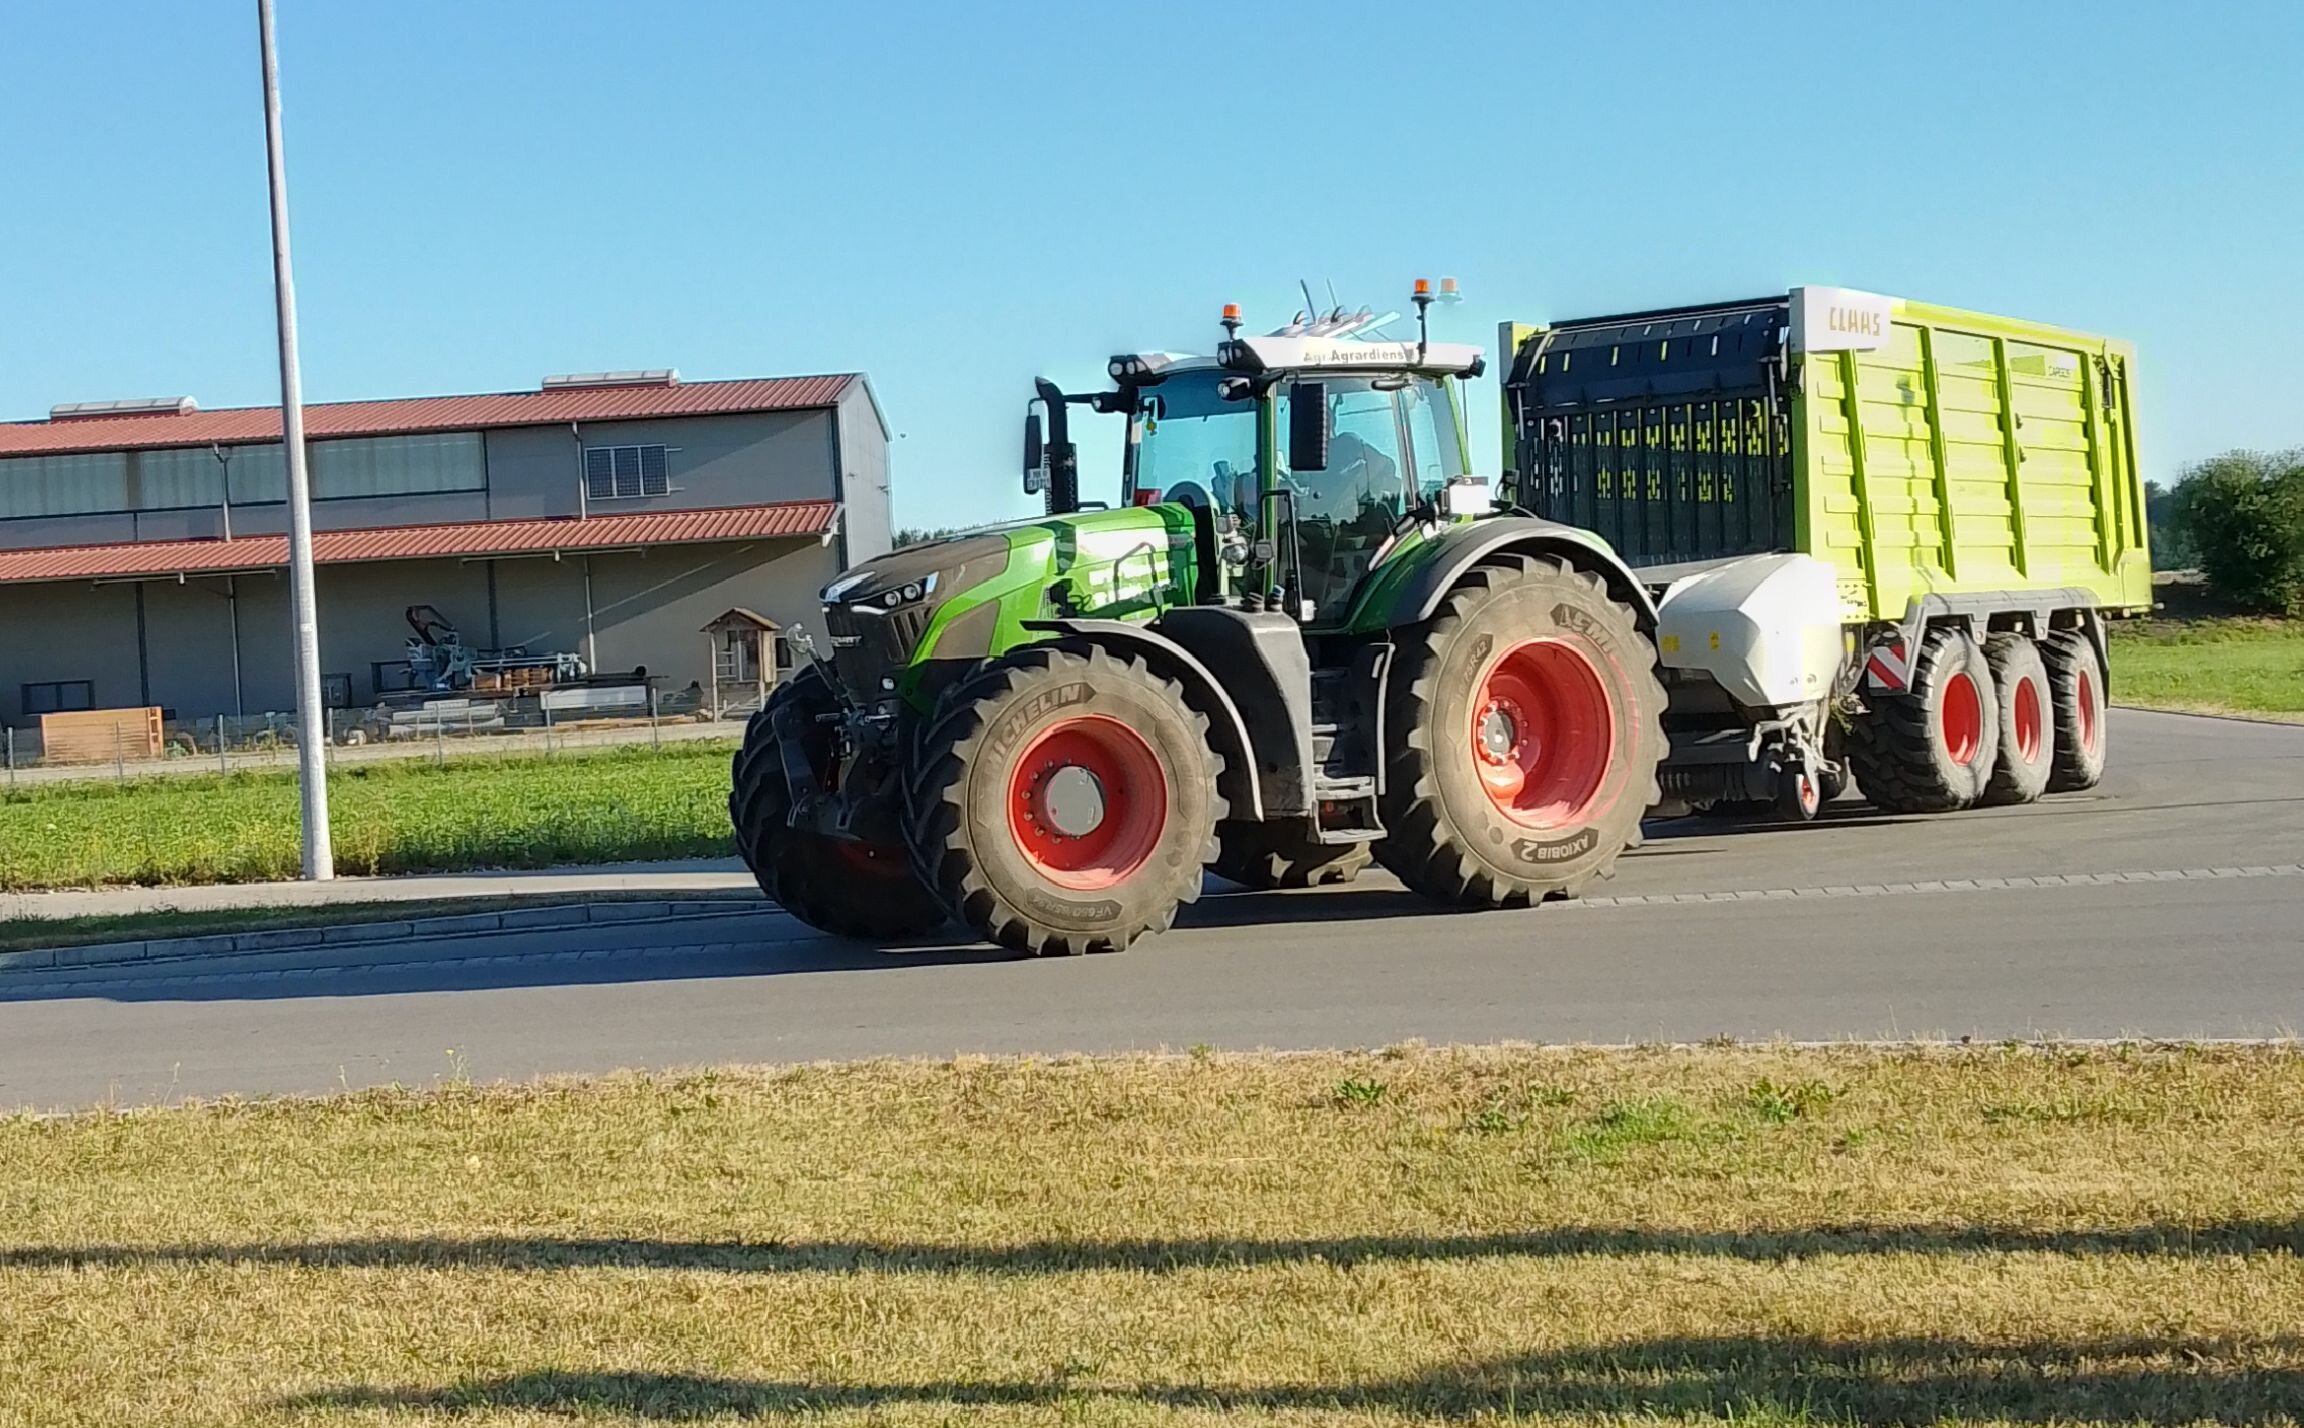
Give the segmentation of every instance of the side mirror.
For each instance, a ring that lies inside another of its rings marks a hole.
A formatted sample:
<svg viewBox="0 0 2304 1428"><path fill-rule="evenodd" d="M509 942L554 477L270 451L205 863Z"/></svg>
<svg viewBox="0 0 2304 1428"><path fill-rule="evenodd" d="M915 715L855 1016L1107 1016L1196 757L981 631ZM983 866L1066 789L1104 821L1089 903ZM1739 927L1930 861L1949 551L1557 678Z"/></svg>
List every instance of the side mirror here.
<svg viewBox="0 0 2304 1428"><path fill-rule="evenodd" d="M1039 494L1047 490L1048 480L1045 439L1041 412L1035 403L1033 408L1028 410L1025 426L1023 464L1023 490L1029 494Z"/></svg>
<svg viewBox="0 0 2304 1428"><path fill-rule="evenodd" d="M1302 472L1323 471L1327 468L1329 448L1329 426L1324 383L1297 382L1291 386L1289 392L1289 435L1287 463L1290 470Z"/></svg>

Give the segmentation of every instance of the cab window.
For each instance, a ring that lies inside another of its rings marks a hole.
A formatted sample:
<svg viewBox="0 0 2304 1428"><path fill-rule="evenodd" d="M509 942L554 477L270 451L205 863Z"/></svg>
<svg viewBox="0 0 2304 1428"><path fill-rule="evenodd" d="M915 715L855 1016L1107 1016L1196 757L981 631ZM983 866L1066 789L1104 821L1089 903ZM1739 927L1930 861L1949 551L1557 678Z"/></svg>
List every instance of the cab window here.
<svg viewBox="0 0 2304 1428"><path fill-rule="evenodd" d="M1329 411L1330 445L1324 469L1299 472L1287 466L1287 451L1279 453L1295 503L1305 591L1323 618L1343 613L1354 587L1409 506L1414 469L1401 418L1401 383L1396 379L1337 376L1321 381ZM1289 423L1287 388L1283 386L1276 428L1285 446Z"/></svg>
<svg viewBox="0 0 2304 1428"><path fill-rule="evenodd" d="M1420 379L1401 393L1414 465L1416 493L1423 499L1431 499L1449 479L1468 474L1462 456L1454 414L1439 383Z"/></svg>

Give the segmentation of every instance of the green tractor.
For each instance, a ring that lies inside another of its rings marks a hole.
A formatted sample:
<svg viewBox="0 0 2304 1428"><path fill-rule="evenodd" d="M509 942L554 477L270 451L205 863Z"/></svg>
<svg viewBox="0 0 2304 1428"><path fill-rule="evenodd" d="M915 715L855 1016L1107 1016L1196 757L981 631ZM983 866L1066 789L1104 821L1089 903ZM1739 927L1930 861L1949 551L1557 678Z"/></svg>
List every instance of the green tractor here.
<svg viewBox="0 0 2304 1428"><path fill-rule="evenodd" d="M1309 315L1265 336L1244 336L1230 307L1215 357L1128 353L1109 362L1110 390L1074 395L1043 381L1026 423L1025 488L1048 497L1046 518L900 549L845 573L824 590L821 645L754 718L734 762L731 810L739 850L767 894L804 921L831 933L880 941L925 933L955 919L993 943L1043 956L1121 949L1170 925L1208 870L1258 889L1349 880L1374 860L1436 903L1480 909L1575 895L1637 841L1665 748L1651 595L1597 535L1497 505L1468 465L1459 386L1485 369L1477 347L1425 340L1428 291L1419 283L1417 341L1368 340L1369 313ZM1066 415L1073 406L1126 418L1120 505L1084 509Z"/></svg>

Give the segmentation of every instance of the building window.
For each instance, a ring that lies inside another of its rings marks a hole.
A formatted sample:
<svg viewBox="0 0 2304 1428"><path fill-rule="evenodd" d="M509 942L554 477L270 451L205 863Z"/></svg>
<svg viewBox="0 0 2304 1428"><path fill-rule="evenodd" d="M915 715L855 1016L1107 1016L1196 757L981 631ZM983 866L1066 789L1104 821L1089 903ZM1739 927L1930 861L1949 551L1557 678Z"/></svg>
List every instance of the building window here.
<svg viewBox="0 0 2304 1428"><path fill-rule="evenodd" d="M284 450L279 442L0 458L0 519L206 508L229 502L236 505L278 504L287 500ZM319 500L479 491L486 487L485 442L479 431L314 440L309 445L313 496ZM662 447L654 465L661 486Z"/></svg>
<svg viewBox="0 0 2304 1428"><path fill-rule="evenodd" d="M486 485L484 438L480 432L445 432L362 438L344 438L315 442L310 449L312 486L315 499L394 496L483 490Z"/></svg>
<svg viewBox="0 0 2304 1428"><path fill-rule="evenodd" d="M94 705L92 681L82 680L23 684L22 689L22 705L27 716L92 709Z"/></svg>
<svg viewBox="0 0 2304 1428"><path fill-rule="evenodd" d="M587 499L597 501L662 496L669 493L667 456L668 448L662 444L585 448L585 478Z"/></svg>
<svg viewBox="0 0 2304 1428"><path fill-rule="evenodd" d="M126 498L126 461L118 451L53 455L12 457L0 462L0 518L49 517L118 512L129 508Z"/></svg>

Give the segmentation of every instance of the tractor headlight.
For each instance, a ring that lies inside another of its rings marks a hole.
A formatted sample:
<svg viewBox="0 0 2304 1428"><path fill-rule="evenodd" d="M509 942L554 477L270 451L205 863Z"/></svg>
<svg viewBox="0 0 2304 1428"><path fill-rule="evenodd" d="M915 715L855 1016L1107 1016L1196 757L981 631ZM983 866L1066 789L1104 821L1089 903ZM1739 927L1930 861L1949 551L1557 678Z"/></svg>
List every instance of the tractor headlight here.
<svg viewBox="0 0 2304 1428"><path fill-rule="evenodd" d="M859 612L880 613L894 611L923 601L935 592L938 584L938 574L932 573L923 578L886 591L862 595L852 603ZM834 583L823 592L826 603L839 603L839 598L853 590L867 578L867 574L859 574Z"/></svg>

